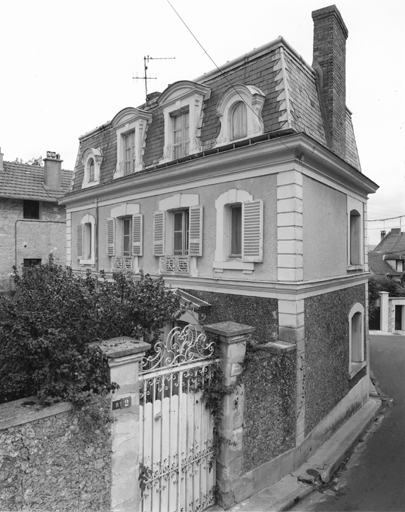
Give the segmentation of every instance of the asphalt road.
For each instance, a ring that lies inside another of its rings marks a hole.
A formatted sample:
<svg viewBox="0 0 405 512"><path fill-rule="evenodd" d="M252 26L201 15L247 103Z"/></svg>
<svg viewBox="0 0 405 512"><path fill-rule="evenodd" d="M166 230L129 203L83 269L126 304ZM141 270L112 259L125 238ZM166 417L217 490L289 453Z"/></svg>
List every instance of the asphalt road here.
<svg viewBox="0 0 405 512"><path fill-rule="evenodd" d="M390 511L405 512L405 336L378 336L372 335L370 340L371 358L371 366L378 387L386 397L384 412L358 445L354 453L330 486L314 493L305 500L299 503L291 510L304 512L355 511L367 512L376 511L386 512Z"/></svg>

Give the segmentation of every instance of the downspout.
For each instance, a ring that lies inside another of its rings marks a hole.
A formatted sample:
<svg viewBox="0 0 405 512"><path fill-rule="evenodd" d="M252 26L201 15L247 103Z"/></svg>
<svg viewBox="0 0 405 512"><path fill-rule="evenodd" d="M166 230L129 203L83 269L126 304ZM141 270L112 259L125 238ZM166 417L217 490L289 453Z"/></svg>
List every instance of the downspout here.
<svg viewBox="0 0 405 512"><path fill-rule="evenodd" d="M99 242L98 244L99 236L99 210L98 199L96 196L95 201L96 222L96 230L94 240L94 246L95 244L94 250L96 267L96 271L98 274L99 270Z"/></svg>

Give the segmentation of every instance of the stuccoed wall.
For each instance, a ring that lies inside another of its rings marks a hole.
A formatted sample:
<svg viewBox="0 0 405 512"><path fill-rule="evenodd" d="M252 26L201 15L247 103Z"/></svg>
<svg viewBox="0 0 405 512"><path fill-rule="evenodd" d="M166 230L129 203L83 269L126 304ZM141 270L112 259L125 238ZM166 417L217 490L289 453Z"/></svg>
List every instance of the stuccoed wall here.
<svg viewBox="0 0 405 512"><path fill-rule="evenodd" d="M100 512L110 510L111 441L109 424L97 430L92 423L88 434L78 425L78 417L64 404L42 409L35 405L24 407L21 403L26 403L29 399L23 399L12 403L0 405L0 420L3 424L0 431L0 510L65 511L96 511ZM31 415L30 422L4 428L8 416L24 421L24 416ZM45 413L49 416L31 421L34 417ZM14 403L17 409L11 410ZM54 414L62 409L66 411Z"/></svg>
<svg viewBox="0 0 405 512"><path fill-rule="evenodd" d="M272 354L267 350L260 350L252 352L248 350L245 362L246 366L242 381L245 386L244 411L243 450L243 471L247 472L255 468L294 447L295 441L295 408L296 354L295 350L281 355Z"/></svg>
<svg viewBox="0 0 405 512"><path fill-rule="evenodd" d="M252 337L261 343L272 341L278 338L278 303L277 299L273 299L258 297L226 294L202 291L190 290L185 290L193 295L211 304L211 307L201 307L200 322L204 324L211 324L226 321L231 321L256 327ZM205 319L201 319L201 315L205 315Z"/></svg>
<svg viewBox="0 0 405 512"><path fill-rule="evenodd" d="M349 378L349 329L348 316L353 304L359 303L365 306L365 284L344 289L305 299L305 352L306 370L305 381L306 407L305 415L306 421L305 431L306 435L329 413L348 392L359 379L365 375L365 368L356 376L352 379Z"/></svg>

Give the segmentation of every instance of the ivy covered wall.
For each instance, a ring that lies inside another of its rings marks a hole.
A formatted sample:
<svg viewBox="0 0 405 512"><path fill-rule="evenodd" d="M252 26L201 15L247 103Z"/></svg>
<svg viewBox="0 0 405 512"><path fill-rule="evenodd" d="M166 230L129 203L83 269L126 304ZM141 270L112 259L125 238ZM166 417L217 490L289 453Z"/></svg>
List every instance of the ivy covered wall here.
<svg viewBox="0 0 405 512"><path fill-rule="evenodd" d="M110 427L107 423L98 428L91 419L86 426L86 418L80 418L70 410L55 414L58 409L69 404L62 404L44 409L36 405L22 406L28 399L24 399L0 405L0 422L5 423L10 416L11 426L17 415L22 418L28 414L34 417L45 412L48 416L21 424L0 429L0 510L65 511L75 512L79 510L101 512L110 510L111 477L111 448ZM14 404L16 408L12 411Z"/></svg>
<svg viewBox="0 0 405 512"><path fill-rule="evenodd" d="M231 321L256 327L252 337L260 343L264 343L278 339L278 303L277 299L239 295L235 295L203 291L187 290L187 292L211 304L211 307L203 307L200 311L205 317L202 322L204 324L211 324L226 321Z"/></svg>
<svg viewBox="0 0 405 512"><path fill-rule="evenodd" d="M306 420L305 433L306 435L328 414L358 381L360 377L365 375L366 368L351 380L349 376L349 329L348 316L353 304L359 303L365 306L365 284L328 293L305 299L304 313L305 317L305 386L306 408L305 414Z"/></svg>
<svg viewBox="0 0 405 512"><path fill-rule="evenodd" d="M243 446L243 472L247 472L255 468L294 447L295 441L296 363L296 350L282 354L275 354L265 349L259 349L254 351L248 351L245 361L245 370L241 381L245 384Z"/></svg>

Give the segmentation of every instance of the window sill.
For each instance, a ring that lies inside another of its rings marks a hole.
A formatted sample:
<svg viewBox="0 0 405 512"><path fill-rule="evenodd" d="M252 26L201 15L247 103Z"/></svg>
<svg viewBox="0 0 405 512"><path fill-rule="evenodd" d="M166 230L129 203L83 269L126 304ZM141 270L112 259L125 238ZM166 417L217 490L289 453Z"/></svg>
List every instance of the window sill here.
<svg viewBox="0 0 405 512"><path fill-rule="evenodd" d="M254 270L254 263L250 262L243 262L238 259L230 259L227 261L213 261L213 267L216 272L222 272L225 270L241 270L245 273L252 273Z"/></svg>
<svg viewBox="0 0 405 512"><path fill-rule="evenodd" d="M80 265L93 265L95 264L95 260L93 259L80 259L79 261Z"/></svg>
<svg viewBox="0 0 405 512"><path fill-rule="evenodd" d="M364 266L363 264L358 264L354 265L348 265L347 267L347 271L359 270L363 270Z"/></svg>
<svg viewBox="0 0 405 512"><path fill-rule="evenodd" d="M361 361L363 362L359 362L351 363L350 367L349 376L350 379L354 377L357 373L365 367L367 363L366 361Z"/></svg>
<svg viewBox="0 0 405 512"><path fill-rule="evenodd" d="M96 180L98 181L94 181L85 183L82 184L82 189L92 187L98 185L99 185L99 180Z"/></svg>

